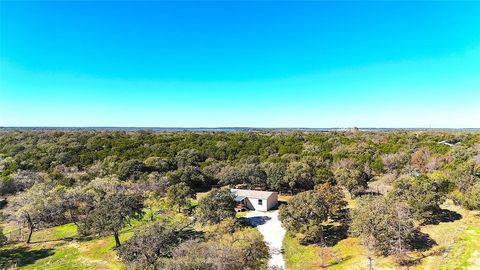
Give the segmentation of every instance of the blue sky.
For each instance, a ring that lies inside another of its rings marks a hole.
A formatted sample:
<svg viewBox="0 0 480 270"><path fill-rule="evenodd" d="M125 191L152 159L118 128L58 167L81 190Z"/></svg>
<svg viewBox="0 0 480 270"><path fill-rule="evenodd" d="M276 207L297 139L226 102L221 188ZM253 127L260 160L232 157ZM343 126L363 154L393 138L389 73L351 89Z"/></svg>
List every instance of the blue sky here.
<svg viewBox="0 0 480 270"><path fill-rule="evenodd" d="M297 2L228 2L96 1L87 2L45 1L0 1L0 126L121 126L216 127L237 126L262 127L480 127L480 2L411 1Z"/></svg>

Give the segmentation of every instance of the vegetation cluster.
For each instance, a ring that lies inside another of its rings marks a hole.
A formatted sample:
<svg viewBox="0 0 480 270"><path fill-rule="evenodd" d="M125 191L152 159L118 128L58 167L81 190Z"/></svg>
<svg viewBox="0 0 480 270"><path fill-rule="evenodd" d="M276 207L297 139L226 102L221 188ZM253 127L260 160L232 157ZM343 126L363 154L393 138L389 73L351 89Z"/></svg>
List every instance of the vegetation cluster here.
<svg viewBox="0 0 480 270"><path fill-rule="evenodd" d="M22 233L17 238L4 234L0 226L0 245L22 240L29 243L36 230L73 223L82 239L113 235L118 256L131 269L265 269L268 252L260 234L235 216L233 196L225 186L275 191L292 196L288 203L280 206L279 216L285 228L304 244L333 245L347 235L358 237L372 256L396 256L399 266L411 263L407 255L409 250L428 248L428 244L419 229L420 225L437 223L448 214L439 206L447 199L468 210L480 210L480 133L471 132L398 131L376 132L347 131L343 132L204 132L98 131L20 130L0 133L0 192L3 223L16 224ZM120 234L129 228L134 230L133 236L123 242ZM354 199L359 206L349 210L346 203Z"/></svg>

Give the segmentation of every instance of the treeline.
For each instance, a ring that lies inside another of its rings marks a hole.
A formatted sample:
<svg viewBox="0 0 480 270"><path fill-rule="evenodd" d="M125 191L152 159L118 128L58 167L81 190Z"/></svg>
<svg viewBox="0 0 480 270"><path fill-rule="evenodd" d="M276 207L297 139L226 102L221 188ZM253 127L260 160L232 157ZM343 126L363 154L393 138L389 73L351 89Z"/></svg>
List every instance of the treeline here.
<svg viewBox="0 0 480 270"><path fill-rule="evenodd" d="M341 184L353 195L364 192L368 181L377 176L396 178L400 175L426 174L439 170L454 174L468 174L465 164L478 164L479 133L393 132L357 132L293 133L157 133L145 131L133 132L84 131L80 132L42 131L0 133L1 194L14 193L28 185L22 177L28 174L44 174L27 178L48 177L60 185L68 187L99 177L117 175L120 180L150 180L172 183L184 182L196 191L220 185L242 185L286 192L295 192L313 189L314 185L328 182Z"/></svg>

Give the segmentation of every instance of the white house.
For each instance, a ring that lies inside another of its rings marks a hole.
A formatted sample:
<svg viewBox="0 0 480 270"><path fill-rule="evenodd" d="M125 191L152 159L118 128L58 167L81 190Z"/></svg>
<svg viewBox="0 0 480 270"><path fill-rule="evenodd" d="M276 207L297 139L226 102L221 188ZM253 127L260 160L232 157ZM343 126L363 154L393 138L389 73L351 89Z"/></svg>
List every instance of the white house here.
<svg viewBox="0 0 480 270"><path fill-rule="evenodd" d="M237 206L235 207L236 211L243 211L245 208L251 210L256 210L267 211L277 206L278 204L278 192L262 191L253 190L235 189L231 189L231 191L235 196L235 201L237 202Z"/></svg>

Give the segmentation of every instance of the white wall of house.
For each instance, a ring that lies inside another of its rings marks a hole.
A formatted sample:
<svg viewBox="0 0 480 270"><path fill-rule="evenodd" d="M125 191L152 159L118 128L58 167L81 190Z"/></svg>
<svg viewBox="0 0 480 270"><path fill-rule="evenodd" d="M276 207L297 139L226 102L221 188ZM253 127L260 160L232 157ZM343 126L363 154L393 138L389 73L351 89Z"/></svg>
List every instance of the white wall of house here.
<svg viewBox="0 0 480 270"><path fill-rule="evenodd" d="M248 209L264 211L267 211L276 206L277 206L278 202L278 198L277 194L273 194L267 199L247 198L246 200L246 204Z"/></svg>
<svg viewBox="0 0 480 270"><path fill-rule="evenodd" d="M277 193L273 193L271 196L270 195L267 201L267 210L269 210L273 208L278 206L278 195Z"/></svg>

